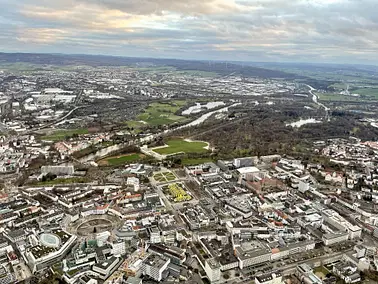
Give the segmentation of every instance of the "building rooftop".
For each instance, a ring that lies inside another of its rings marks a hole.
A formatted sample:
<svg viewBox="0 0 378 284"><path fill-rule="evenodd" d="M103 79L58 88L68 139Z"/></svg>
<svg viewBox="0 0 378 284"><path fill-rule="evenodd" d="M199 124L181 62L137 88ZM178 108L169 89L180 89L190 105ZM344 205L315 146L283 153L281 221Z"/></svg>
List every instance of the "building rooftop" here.
<svg viewBox="0 0 378 284"><path fill-rule="evenodd" d="M260 172L260 170L256 167L250 166L252 167L246 167L237 169L237 170L239 173L240 174L255 173Z"/></svg>
<svg viewBox="0 0 378 284"><path fill-rule="evenodd" d="M158 269L160 269L166 264L167 260L163 259L157 255L152 254L146 258L144 262L147 265L152 266Z"/></svg>

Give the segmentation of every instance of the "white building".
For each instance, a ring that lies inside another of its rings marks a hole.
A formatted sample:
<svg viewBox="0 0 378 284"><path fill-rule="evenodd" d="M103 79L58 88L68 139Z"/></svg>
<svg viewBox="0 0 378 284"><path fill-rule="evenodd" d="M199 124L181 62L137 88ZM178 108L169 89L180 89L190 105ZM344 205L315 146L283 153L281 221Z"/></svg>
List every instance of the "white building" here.
<svg viewBox="0 0 378 284"><path fill-rule="evenodd" d="M116 256L120 256L126 254L126 246L124 241L118 241L120 242L116 242L112 243L112 254Z"/></svg>
<svg viewBox="0 0 378 284"><path fill-rule="evenodd" d="M138 178L134 177L128 177L127 180L127 185L130 185L134 187L134 191L139 191L140 187L140 182Z"/></svg>
<svg viewBox="0 0 378 284"><path fill-rule="evenodd" d="M205 262L205 270L206 274L209 279L211 283L219 281L221 276L220 266L219 262L214 259L207 259Z"/></svg>
<svg viewBox="0 0 378 284"><path fill-rule="evenodd" d="M340 231L344 231L348 232L348 238L352 240L353 239L360 238L362 233L362 229L358 226L352 224L343 217L340 215L335 211L331 209L321 211L324 218L324 222L331 224L334 227L340 230Z"/></svg>
<svg viewBox="0 0 378 284"><path fill-rule="evenodd" d="M156 281L161 281L163 277L163 273L167 268L170 262L170 258L164 259L162 258L157 255L152 254L146 258L143 262L143 275L146 275L150 277Z"/></svg>
<svg viewBox="0 0 378 284"><path fill-rule="evenodd" d="M237 170L240 176L240 179L250 180L257 176L259 176L260 172L261 171L257 168L252 166L250 167L239 168L238 170Z"/></svg>
<svg viewBox="0 0 378 284"><path fill-rule="evenodd" d="M66 255L73 245L77 237L66 232L62 230L58 230L59 236L51 233L45 241L56 247L51 247L45 246L49 244L35 246L25 252L25 256L27 260L27 262L33 273L51 265L59 260Z"/></svg>
<svg viewBox="0 0 378 284"><path fill-rule="evenodd" d="M120 259L114 256L100 263L94 264L92 270L98 273L99 273L101 278L104 279L108 278L114 271L117 267L120 262Z"/></svg>
<svg viewBox="0 0 378 284"><path fill-rule="evenodd" d="M161 243L161 237L160 230L156 227L151 227L150 229L149 227L150 237L150 242L153 244L157 243Z"/></svg>
<svg viewBox="0 0 378 284"><path fill-rule="evenodd" d="M272 252L270 250L264 249L259 249L252 251L245 251L240 247L236 247L235 251L237 257L239 261L239 268L242 269L246 267L250 266L267 262L269 262L271 259Z"/></svg>
<svg viewBox="0 0 378 284"><path fill-rule="evenodd" d="M326 246L329 246L338 243L347 241L348 239L349 234L346 232L342 232L338 233L331 233L325 234L322 236L322 240Z"/></svg>
<svg viewBox="0 0 378 284"><path fill-rule="evenodd" d="M69 175L73 175L74 173L74 167L73 165L70 165L66 166L42 166L41 169L41 173L44 175L48 174L48 173L57 175L58 176Z"/></svg>

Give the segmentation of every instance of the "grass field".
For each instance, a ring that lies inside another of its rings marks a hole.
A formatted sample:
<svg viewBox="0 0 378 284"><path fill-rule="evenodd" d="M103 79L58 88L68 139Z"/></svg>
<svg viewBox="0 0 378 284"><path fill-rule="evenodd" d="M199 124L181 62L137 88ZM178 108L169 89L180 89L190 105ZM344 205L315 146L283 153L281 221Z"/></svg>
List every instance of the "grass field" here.
<svg viewBox="0 0 378 284"><path fill-rule="evenodd" d="M71 129L69 130L62 130L56 131L51 134L44 136L41 137L42 140L47 140L56 141L63 140L67 137L76 134L80 135L81 134L87 134L89 133L88 129Z"/></svg>
<svg viewBox="0 0 378 284"><path fill-rule="evenodd" d="M153 178L158 182L167 182L171 181L176 180L176 176L171 172L160 172L155 174L154 174Z"/></svg>
<svg viewBox="0 0 378 284"><path fill-rule="evenodd" d="M134 153L132 154L123 155L112 157L106 158L99 161L98 162L99 165L101 166L105 166L109 165L112 166L116 166L125 164L138 161L139 160L143 157L141 154Z"/></svg>
<svg viewBox="0 0 378 284"><path fill-rule="evenodd" d="M186 166L191 165L198 165L206 163L212 162L214 161L210 158L186 158L182 159L182 165Z"/></svg>
<svg viewBox="0 0 378 284"><path fill-rule="evenodd" d="M124 123L129 129L130 127L130 133L136 134L140 134L138 133L142 132L143 127L147 126L149 125L140 121L136 121L132 120L130 121L125 121Z"/></svg>
<svg viewBox="0 0 378 284"><path fill-rule="evenodd" d="M333 101L352 102L357 101L361 101L361 98L358 97L346 96L340 94L332 93L317 93L318 96L320 101L326 101L330 102Z"/></svg>
<svg viewBox="0 0 378 284"><path fill-rule="evenodd" d="M373 99L378 99L378 88L361 88L363 89L359 89L350 91L351 92L349 93L358 94L364 97L364 98Z"/></svg>
<svg viewBox="0 0 378 284"><path fill-rule="evenodd" d="M169 146L165 148L155 149L153 149L153 151L160 154L165 155L173 154L182 152L187 153L203 153L208 151L208 150L204 148L209 145L208 144L204 142L199 142L197 141L193 142L189 142L185 141L182 139L174 139L172 140L168 140L165 144Z"/></svg>
<svg viewBox="0 0 378 284"><path fill-rule="evenodd" d="M172 124L176 122L182 121L187 119L184 117L175 115L175 112L179 110L183 106L187 104L186 101L175 100L173 101L164 103L162 102L157 102L150 104L148 108L146 108L144 112L138 116L138 119L146 122L151 125L161 125Z"/></svg>

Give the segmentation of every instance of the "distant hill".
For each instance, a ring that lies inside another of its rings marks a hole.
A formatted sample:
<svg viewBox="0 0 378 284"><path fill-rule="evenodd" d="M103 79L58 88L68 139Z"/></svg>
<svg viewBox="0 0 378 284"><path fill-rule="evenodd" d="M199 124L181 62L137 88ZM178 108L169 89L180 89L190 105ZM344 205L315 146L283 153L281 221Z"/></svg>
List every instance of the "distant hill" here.
<svg viewBox="0 0 378 284"><path fill-rule="evenodd" d="M162 59L146 58L123 57L113 56L91 55L75 55L53 54L18 53L0 53L0 63L17 63L21 62L35 64L58 65L84 65L96 67L97 66L122 66L139 64L149 66L147 65L158 66L170 66L174 67L178 70L193 70L214 72L222 76L226 76L231 74L240 75L247 77L272 78L293 79L302 79L307 77L296 74L285 72L278 70L273 70L259 67L247 66L243 64L219 62L213 62L189 60Z"/></svg>

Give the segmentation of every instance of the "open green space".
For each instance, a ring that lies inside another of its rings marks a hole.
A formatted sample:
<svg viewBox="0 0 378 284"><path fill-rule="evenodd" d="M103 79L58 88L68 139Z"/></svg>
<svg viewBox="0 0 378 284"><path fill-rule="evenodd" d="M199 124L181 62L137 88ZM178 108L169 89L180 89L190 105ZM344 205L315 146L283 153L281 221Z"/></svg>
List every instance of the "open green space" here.
<svg viewBox="0 0 378 284"><path fill-rule="evenodd" d="M51 134L47 135L41 137L42 140L56 141L63 140L68 137L70 137L74 135L78 135L87 134L89 133L88 129L84 129L77 129L61 130L55 131Z"/></svg>
<svg viewBox="0 0 378 284"><path fill-rule="evenodd" d="M166 73L178 75L196 76L207 77L213 77L220 76L215 72L204 71L196 70L178 70L174 67L170 66L153 66L149 67L140 67L134 68L140 72L147 73L157 73L155 74L162 73Z"/></svg>
<svg viewBox="0 0 378 284"><path fill-rule="evenodd" d="M219 76L220 75L215 72L204 71L196 70L184 70L182 71L178 71L174 73L179 74L180 74L192 76L207 77L211 78Z"/></svg>
<svg viewBox="0 0 378 284"><path fill-rule="evenodd" d="M185 166L196 165L198 165L206 163L212 162L214 161L210 158L204 157L206 158L186 158L182 159L182 160L181 164Z"/></svg>
<svg viewBox="0 0 378 284"><path fill-rule="evenodd" d="M197 141L189 142L182 139L174 139L166 141L166 144L168 147L156 149L153 149L154 152L164 155L179 153L183 152L184 153L203 153L208 151L208 150L204 148L209 145L208 144L204 142Z"/></svg>
<svg viewBox="0 0 378 284"><path fill-rule="evenodd" d="M166 181L164 175L162 173L158 173L154 175L153 178L158 182L164 182Z"/></svg>
<svg viewBox="0 0 378 284"><path fill-rule="evenodd" d="M155 126L160 125L173 124L173 123L186 120L186 117L179 116L174 114L182 107L188 103L185 101L178 100L174 100L169 102L155 102L150 104L148 108L146 108L144 112L138 116L138 119L144 121L149 124Z"/></svg>
<svg viewBox="0 0 378 284"><path fill-rule="evenodd" d="M146 124L140 121L139 121L129 120L131 121L126 121L125 123L128 127L133 128L140 128L146 125Z"/></svg>
<svg viewBox="0 0 378 284"><path fill-rule="evenodd" d="M142 157L142 155L140 154L134 153L132 154L122 155L114 157L105 158L105 159L99 161L98 164L101 165L108 166L106 165L115 166L122 165L128 163L135 162L141 159Z"/></svg>
<svg viewBox="0 0 378 284"><path fill-rule="evenodd" d="M351 90L350 93L357 94L358 94L363 97L373 99L378 99L378 88L360 88L362 89Z"/></svg>
<svg viewBox="0 0 378 284"><path fill-rule="evenodd" d="M176 180L176 176L171 172L161 172L154 174L153 178L158 182L167 182Z"/></svg>
<svg viewBox="0 0 378 284"><path fill-rule="evenodd" d="M131 121L125 121L124 124L125 124L128 131L133 134L138 134L142 132L144 127L148 126L148 124L141 121L129 120Z"/></svg>
<svg viewBox="0 0 378 284"><path fill-rule="evenodd" d="M140 72L160 73L163 72L171 72L176 70L177 69L171 66L152 66L150 67L136 67L135 69L139 71Z"/></svg>
<svg viewBox="0 0 378 284"><path fill-rule="evenodd" d="M346 96L341 94L331 93L317 93L318 96L320 101L326 101L330 102L334 101L349 102L361 101L361 98L357 97L350 96Z"/></svg>

